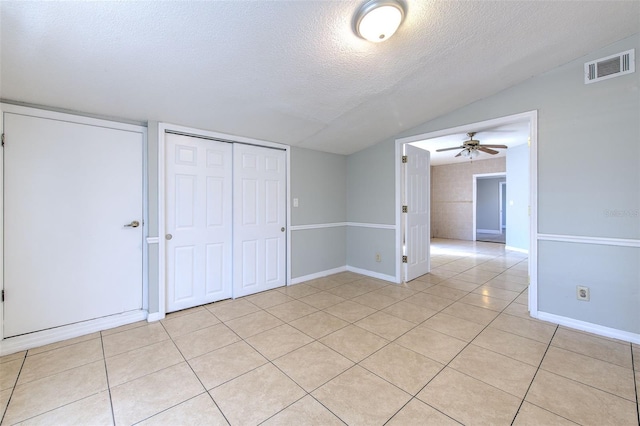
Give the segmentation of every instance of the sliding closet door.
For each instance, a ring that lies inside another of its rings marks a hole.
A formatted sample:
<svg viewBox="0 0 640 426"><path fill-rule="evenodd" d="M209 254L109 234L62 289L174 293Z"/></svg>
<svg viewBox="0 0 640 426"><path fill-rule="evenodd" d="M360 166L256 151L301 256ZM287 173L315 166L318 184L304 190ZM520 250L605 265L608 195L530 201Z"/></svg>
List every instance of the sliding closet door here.
<svg viewBox="0 0 640 426"><path fill-rule="evenodd" d="M281 150L234 143L234 189L233 193L234 215L234 277L234 298L286 285L286 153Z"/></svg>
<svg viewBox="0 0 640 426"><path fill-rule="evenodd" d="M166 133L166 245L167 313L232 297L232 166L232 144L195 137Z"/></svg>

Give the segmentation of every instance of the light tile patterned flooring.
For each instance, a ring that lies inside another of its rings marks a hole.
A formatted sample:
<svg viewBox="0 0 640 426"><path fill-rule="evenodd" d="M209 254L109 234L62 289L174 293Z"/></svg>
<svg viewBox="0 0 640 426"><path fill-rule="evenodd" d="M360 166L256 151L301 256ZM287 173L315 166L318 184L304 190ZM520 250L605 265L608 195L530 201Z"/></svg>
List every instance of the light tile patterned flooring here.
<svg viewBox="0 0 640 426"><path fill-rule="evenodd" d="M141 322L3 357L0 366L0 403L4 424L96 425L111 424L203 425L207 424L328 425L418 425L435 424L548 425L553 424L638 425L638 384L640 380L640 347L535 320L527 315L527 259L496 244L437 240L433 244L433 272L402 287L348 272L231 301L224 301L168 315L161 323Z"/></svg>

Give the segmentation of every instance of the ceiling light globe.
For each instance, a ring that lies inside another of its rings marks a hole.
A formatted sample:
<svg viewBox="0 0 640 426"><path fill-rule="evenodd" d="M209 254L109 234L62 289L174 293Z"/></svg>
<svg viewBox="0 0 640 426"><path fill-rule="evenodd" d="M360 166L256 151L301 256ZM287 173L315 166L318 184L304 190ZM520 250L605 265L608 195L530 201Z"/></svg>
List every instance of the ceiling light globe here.
<svg viewBox="0 0 640 426"><path fill-rule="evenodd" d="M401 4L396 1L373 0L363 5L359 10L356 16L356 31L358 35L367 40L374 42L380 42L386 40L394 34L402 22L404 15L404 10Z"/></svg>

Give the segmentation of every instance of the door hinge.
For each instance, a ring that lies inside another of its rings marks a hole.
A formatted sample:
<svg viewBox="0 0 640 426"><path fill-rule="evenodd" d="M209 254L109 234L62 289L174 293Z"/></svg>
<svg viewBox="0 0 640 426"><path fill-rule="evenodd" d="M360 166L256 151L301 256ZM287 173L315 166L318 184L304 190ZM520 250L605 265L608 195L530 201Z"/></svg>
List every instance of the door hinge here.
<svg viewBox="0 0 640 426"><path fill-rule="evenodd" d="M6 134L2 133L1 138L1 145L4 146L5 144L5 135Z"/></svg>
<svg viewBox="0 0 640 426"><path fill-rule="evenodd" d="M531 139L529 136L527 141L528 143L529 148L531 145Z"/></svg>
<svg viewBox="0 0 640 426"><path fill-rule="evenodd" d="M1 292L1 301L4 302L5 298L5 292L4 288Z"/></svg>
<svg viewBox="0 0 640 426"><path fill-rule="evenodd" d="M408 207L407 205L403 205L402 208L402 213L407 213L408 211Z"/></svg>
<svg viewBox="0 0 640 426"><path fill-rule="evenodd" d="M408 263L408 257L406 256L402 256L402 263Z"/></svg>
<svg viewBox="0 0 640 426"><path fill-rule="evenodd" d="M406 163L408 162L408 158L405 154L405 156L402 156L402 163Z"/></svg>

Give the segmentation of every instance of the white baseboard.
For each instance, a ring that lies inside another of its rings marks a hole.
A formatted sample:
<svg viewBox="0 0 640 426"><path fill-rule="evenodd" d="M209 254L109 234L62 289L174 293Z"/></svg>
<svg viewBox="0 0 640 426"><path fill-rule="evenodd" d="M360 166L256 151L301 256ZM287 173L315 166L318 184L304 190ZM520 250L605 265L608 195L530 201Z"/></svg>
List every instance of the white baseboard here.
<svg viewBox="0 0 640 426"><path fill-rule="evenodd" d="M396 283L396 277L394 276L383 274L376 272L364 269L353 267L348 265L345 270L374 278L375 278Z"/></svg>
<svg viewBox="0 0 640 426"><path fill-rule="evenodd" d="M331 275L346 271L348 267L344 266L339 267L303 276L292 278L289 285L293 285L308 281L315 279L322 278Z"/></svg>
<svg viewBox="0 0 640 426"><path fill-rule="evenodd" d="M153 322L161 320L165 318L165 314L164 313L156 312L154 313L152 313L148 314L147 321L149 322Z"/></svg>
<svg viewBox="0 0 640 426"><path fill-rule="evenodd" d="M478 233L495 234L501 234L501 231L499 230L481 229L476 229L477 234Z"/></svg>
<svg viewBox="0 0 640 426"><path fill-rule="evenodd" d="M640 344L640 334L633 333L583 321L570 318L549 313L538 311L537 316L538 319L554 323L579 330L584 331L598 335L634 343Z"/></svg>
<svg viewBox="0 0 640 426"><path fill-rule="evenodd" d="M104 330L147 319L148 311L140 310L110 316L68 325L14 337L3 339L0 346L0 356L6 355L61 341Z"/></svg>
<svg viewBox="0 0 640 426"><path fill-rule="evenodd" d="M510 246L505 246L505 249L508 250L514 251L526 254L530 253L528 249L524 249Z"/></svg>

